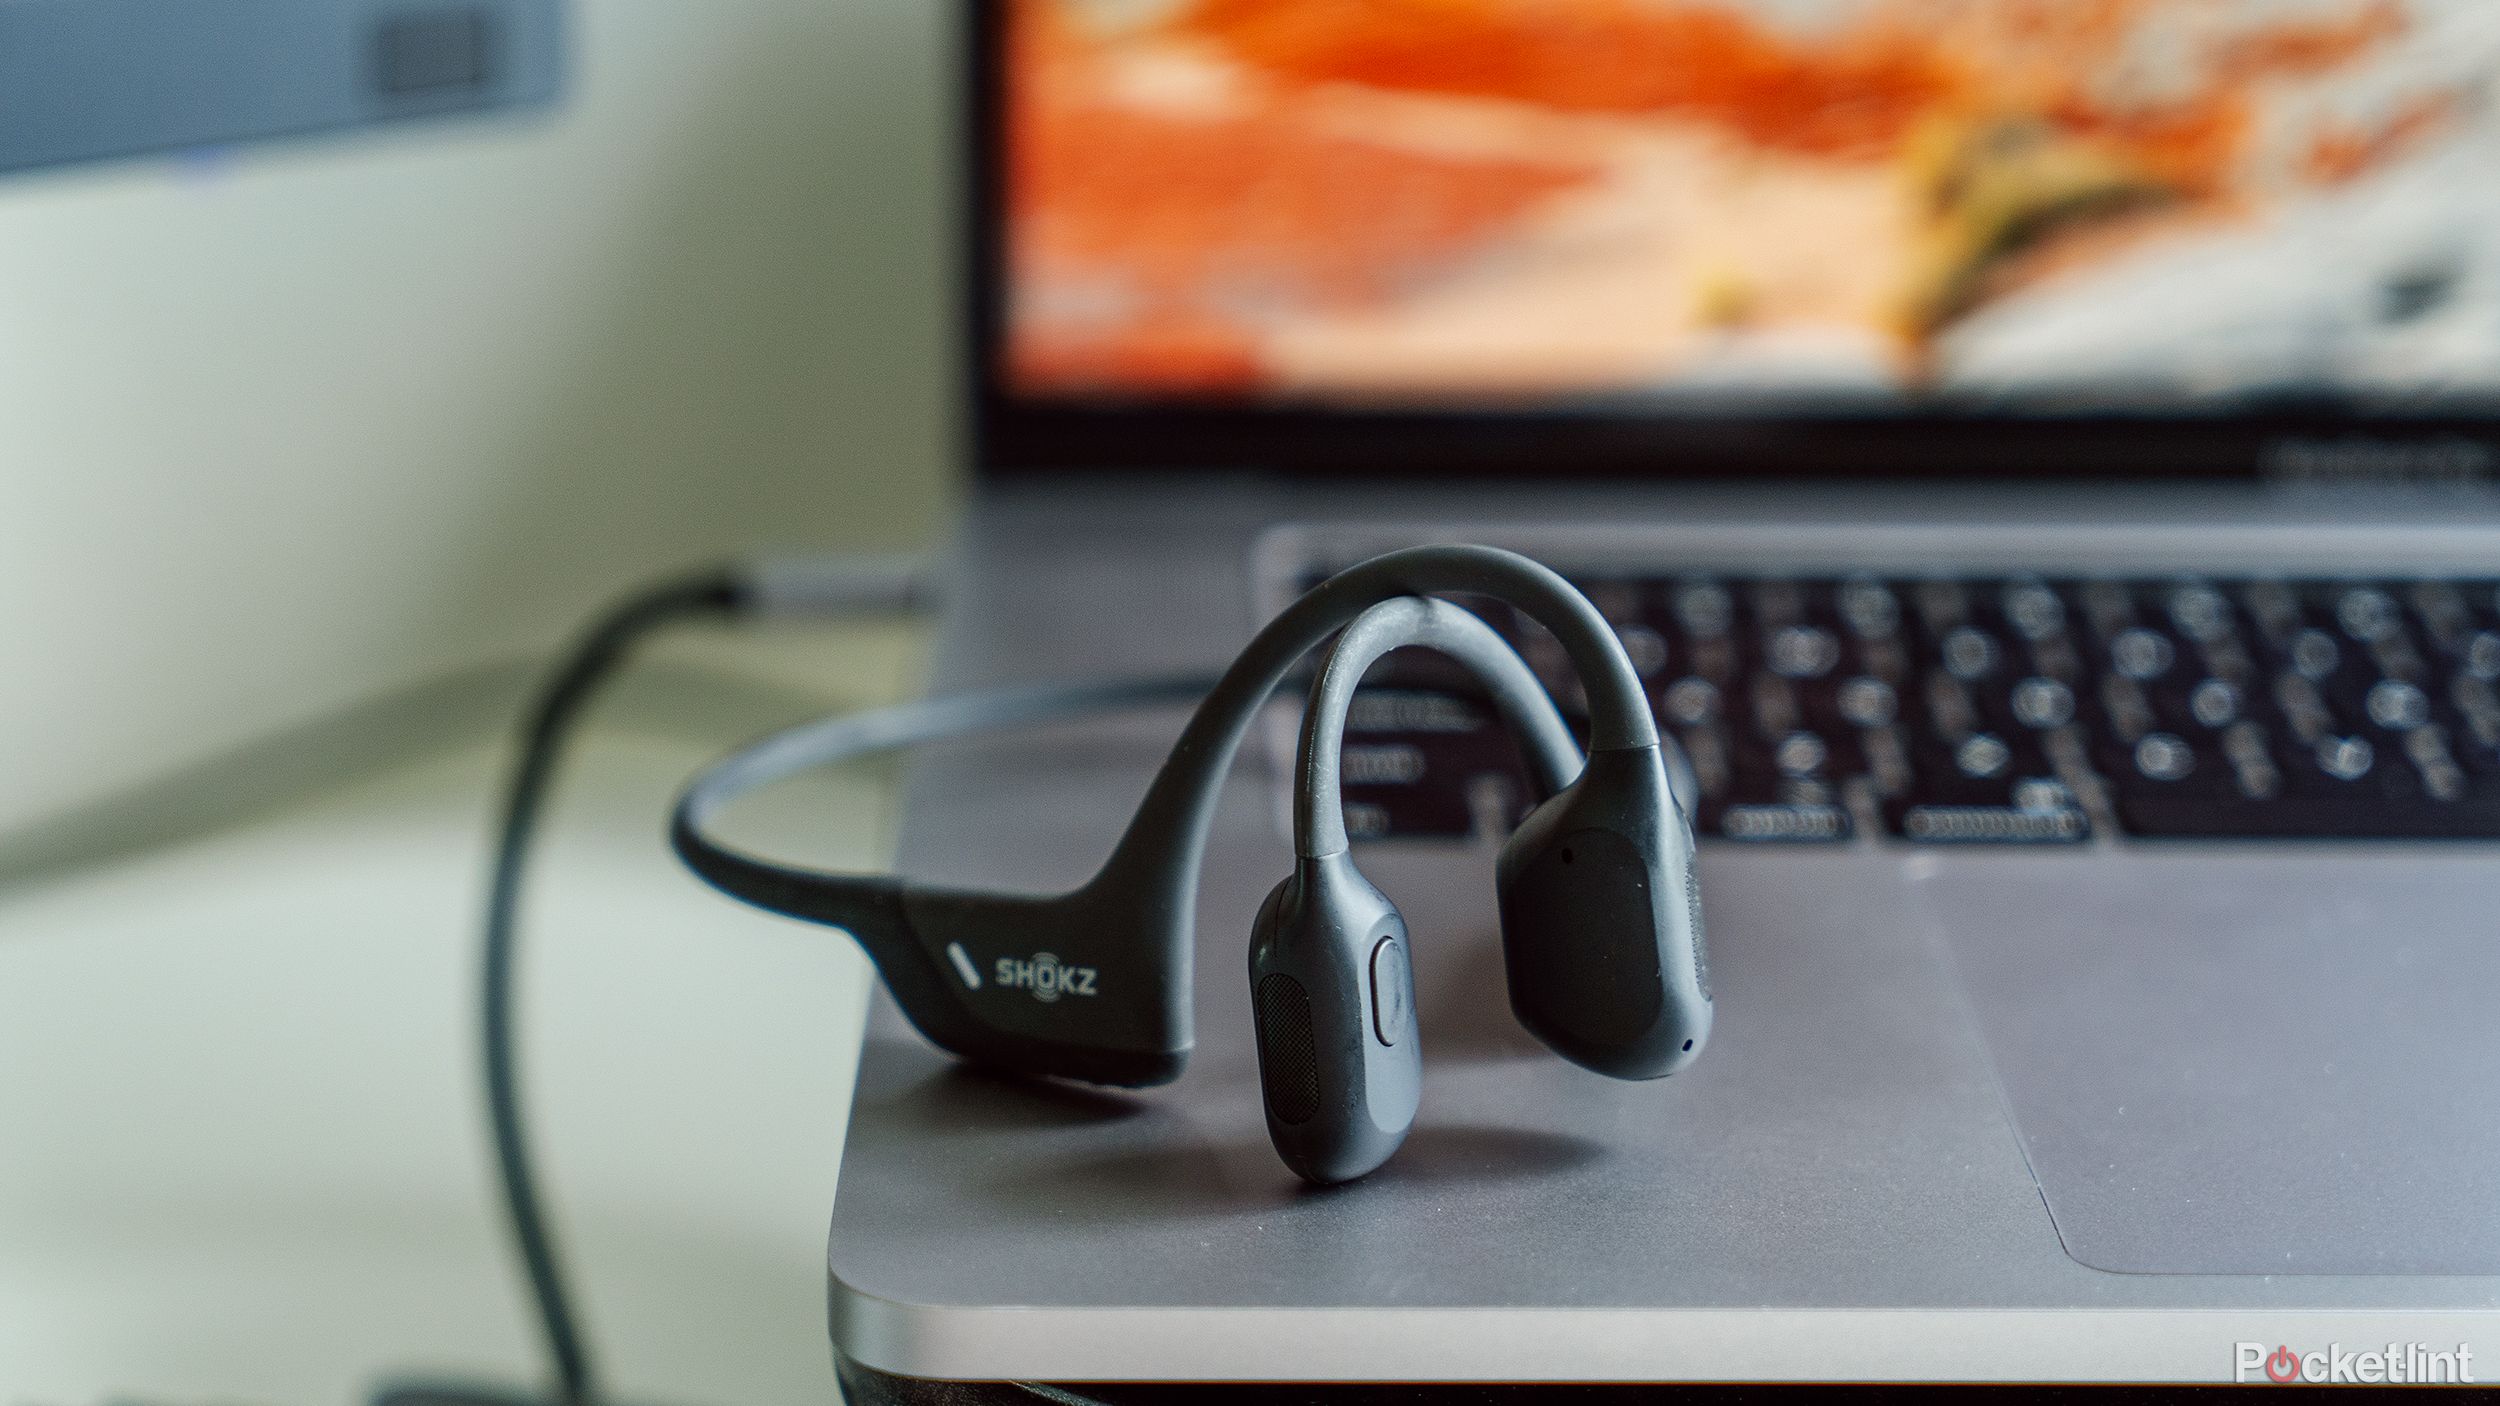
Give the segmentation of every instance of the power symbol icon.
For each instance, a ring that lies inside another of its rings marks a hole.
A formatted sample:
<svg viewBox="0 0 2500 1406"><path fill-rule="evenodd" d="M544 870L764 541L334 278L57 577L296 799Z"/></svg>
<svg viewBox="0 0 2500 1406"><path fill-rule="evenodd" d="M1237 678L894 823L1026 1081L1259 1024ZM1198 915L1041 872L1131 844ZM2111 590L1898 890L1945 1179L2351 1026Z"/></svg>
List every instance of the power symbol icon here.
<svg viewBox="0 0 2500 1406"><path fill-rule="evenodd" d="M2279 1345L2263 1362L2269 1379L2278 1384L2289 1383L2299 1375L2301 1364L2300 1358L2285 1345Z"/></svg>

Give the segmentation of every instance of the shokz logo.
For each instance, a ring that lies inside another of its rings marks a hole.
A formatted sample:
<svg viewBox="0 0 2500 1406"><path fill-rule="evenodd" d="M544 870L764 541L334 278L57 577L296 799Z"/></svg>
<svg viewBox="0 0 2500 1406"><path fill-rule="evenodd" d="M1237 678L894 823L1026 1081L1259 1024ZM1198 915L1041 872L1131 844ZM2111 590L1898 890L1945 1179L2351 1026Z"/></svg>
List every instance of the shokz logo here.
<svg viewBox="0 0 2500 1406"><path fill-rule="evenodd" d="M2244 1383L2264 1381L2279 1384L2304 1383L2473 1384L2471 1346L2461 1343L2453 1349L2433 1350L2427 1343L2386 1344L2383 1349L2349 1350L2334 1342L2322 1350L2299 1353L2286 1346L2244 1341L2235 1344L2235 1382Z"/></svg>
<svg viewBox="0 0 2500 1406"><path fill-rule="evenodd" d="M999 987L1029 989L1037 1001L1052 1002L1064 995L1091 997L1096 994L1096 968L1064 964L1053 954L1041 951L1028 960L1005 957L997 959L993 978Z"/></svg>

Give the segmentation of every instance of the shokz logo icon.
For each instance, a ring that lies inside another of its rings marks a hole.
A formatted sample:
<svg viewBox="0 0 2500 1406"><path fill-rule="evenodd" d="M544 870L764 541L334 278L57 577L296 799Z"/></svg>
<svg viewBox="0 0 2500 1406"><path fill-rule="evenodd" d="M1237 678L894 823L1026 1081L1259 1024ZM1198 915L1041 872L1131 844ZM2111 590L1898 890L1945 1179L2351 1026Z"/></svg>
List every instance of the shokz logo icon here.
<svg viewBox="0 0 2500 1406"><path fill-rule="evenodd" d="M2349 1350L2334 1342L2325 1349L2299 1353L2287 1346L2244 1341L2235 1344L2235 1382L2248 1383L2263 1380L2277 1384L2306 1383L2473 1384L2471 1346L2461 1343L2453 1349L2434 1350L2426 1343L2386 1344L2383 1349Z"/></svg>
<svg viewBox="0 0 2500 1406"><path fill-rule="evenodd" d="M1029 989L1037 1001L1054 1002L1063 994L1090 997L1096 994L1096 968L1064 964L1053 954L1041 951L1028 960L1005 957L996 960L994 978L999 987Z"/></svg>

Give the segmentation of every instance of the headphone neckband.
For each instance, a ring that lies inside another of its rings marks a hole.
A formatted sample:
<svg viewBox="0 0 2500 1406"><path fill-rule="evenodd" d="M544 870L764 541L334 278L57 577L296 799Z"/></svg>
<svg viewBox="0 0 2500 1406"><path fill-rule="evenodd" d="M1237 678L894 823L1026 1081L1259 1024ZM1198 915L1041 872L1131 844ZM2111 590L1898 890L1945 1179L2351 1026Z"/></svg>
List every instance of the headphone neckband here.
<svg viewBox="0 0 2500 1406"><path fill-rule="evenodd" d="M1044 721L1128 702L1170 701L1170 691L1132 697L1121 686L1063 685L1019 695L1008 706L962 700L962 711L923 710L924 722L907 724L894 714L813 724L769 739L705 772L683 796L672 821L672 842L689 867L726 893L772 911L844 928L866 948L898 1003L931 1041L964 1057L1032 1072L1117 1084L1159 1083L1177 1075L1192 1044L1193 931L1200 865L1220 786L1261 705L1306 653L1383 601L1444 593L1488 596L1508 602L1553 633L1569 657L1590 703L1591 753L1657 751L1658 735L1638 679L1611 628L1584 596L1553 571L1516 553L1478 546L1433 546L1391 552L1342 571L1305 593L1261 629L1198 704L1107 861L1088 882L1062 895L1029 895L940 888L882 875L828 874L776 864L728 848L709 836L706 823L722 804L757 785L836 758L987 727ZM1073 1004L1011 999L1044 955L1057 967L1087 972L1081 986L1096 998Z"/></svg>

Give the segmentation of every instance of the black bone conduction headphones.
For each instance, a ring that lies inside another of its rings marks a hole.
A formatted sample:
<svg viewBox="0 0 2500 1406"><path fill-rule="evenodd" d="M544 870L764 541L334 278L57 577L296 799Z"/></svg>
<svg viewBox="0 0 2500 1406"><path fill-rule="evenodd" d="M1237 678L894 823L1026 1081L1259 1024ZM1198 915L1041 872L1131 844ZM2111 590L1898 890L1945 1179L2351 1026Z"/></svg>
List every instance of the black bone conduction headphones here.
<svg viewBox="0 0 2500 1406"><path fill-rule="evenodd" d="M1642 686L1614 633L1590 602L1553 571L1514 553L1473 545L1395 551L1349 568L1307 592L1262 629L1200 702L1111 856L1091 880L1059 896L971 891L789 867L728 848L705 828L721 807L746 792L814 766L934 737L1172 698L1169 684L1046 686L949 706L824 721L774 735L707 770L681 796L671 828L677 854L721 891L770 911L842 928L863 946L902 1011L930 1041L963 1059L1003 1071L1135 1088L1177 1078L1190 1050L1193 919L1199 867L1217 790L1261 704L1309 650L1338 635L1315 678L1301 729L1295 803L1295 871L1270 894L1257 917L1248 957L1267 1120L1276 1148L1295 1173L1322 1184L1364 1176L1395 1152L1416 1114L1421 1072L1405 926L1395 907L1352 864L1339 801L1338 760L1347 708L1365 668L1395 647L1428 646L1470 668L1521 740L1542 799L1502 847L1496 877L1510 1004L1523 1025L1563 1058L1616 1079L1653 1079L1677 1072L1699 1054L1712 1020L1689 819L1678 809ZM1585 762L1554 705L1518 654L1475 615L1430 595L1488 596L1522 610L1562 643L1589 701L1589 747Z"/></svg>

